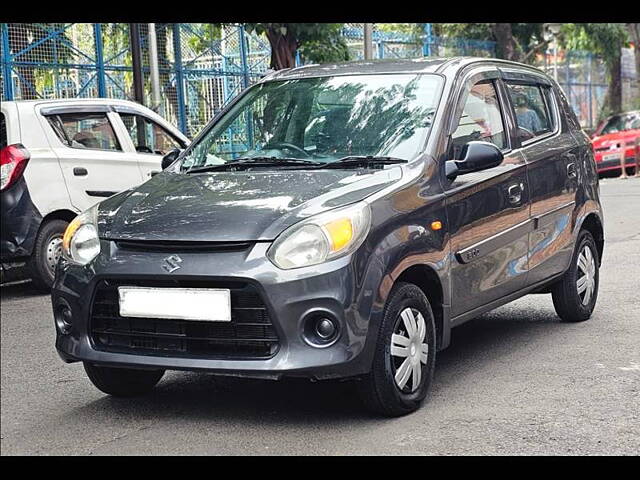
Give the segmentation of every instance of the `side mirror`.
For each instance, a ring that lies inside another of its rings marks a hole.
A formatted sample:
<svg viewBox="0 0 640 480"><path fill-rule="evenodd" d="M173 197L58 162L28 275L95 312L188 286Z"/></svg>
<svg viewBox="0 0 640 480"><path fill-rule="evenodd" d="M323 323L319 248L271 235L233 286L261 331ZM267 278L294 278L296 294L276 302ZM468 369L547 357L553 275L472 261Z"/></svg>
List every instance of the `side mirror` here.
<svg viewBox="0 0 640 480"><path fill-rule="evenodd" d="M483 170L495 167L501 164L504 158L502 152L494 144L483 141L471 141L463 146L461 153L463 160L448 160L445 165L446 175L449 180L453 180L456 176Z"/></svg>
<svg viewBox="0 0 640 480"><path fill-rule="evenodd" d="M181 154L182 150L175 148L164 155L161 162L161 166L162 170L164 170L170 166L177 158L180 154Z"/></svg>

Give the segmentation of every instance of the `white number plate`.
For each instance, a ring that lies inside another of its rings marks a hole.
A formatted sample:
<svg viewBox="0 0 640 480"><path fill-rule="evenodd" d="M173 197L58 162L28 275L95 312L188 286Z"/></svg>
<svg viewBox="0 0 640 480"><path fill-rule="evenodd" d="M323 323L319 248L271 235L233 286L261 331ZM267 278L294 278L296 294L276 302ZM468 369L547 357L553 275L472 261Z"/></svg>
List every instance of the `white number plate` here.
<svg viewBox="0 0 640 480"><path fill-rule="evenodd" d="M621 156L621 154L620 153L616 153L614 154L608 154L603 156L603 161L615 160L619 160Z"/></svg>
<svg viewBox="0 0 640 480"><path fill-rule="evenodd" d="M120 316L127 317L156 318L207 321L216 321L227 322L231 321L231 311L230 290L226 289L198 288L160 288L138 287L118 287Z"/></svg>

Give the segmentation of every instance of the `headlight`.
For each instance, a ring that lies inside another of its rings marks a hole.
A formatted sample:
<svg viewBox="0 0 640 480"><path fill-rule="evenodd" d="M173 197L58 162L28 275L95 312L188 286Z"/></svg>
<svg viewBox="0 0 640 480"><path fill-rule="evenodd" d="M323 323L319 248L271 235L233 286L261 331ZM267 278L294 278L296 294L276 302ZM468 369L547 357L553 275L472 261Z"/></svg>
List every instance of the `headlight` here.
<svg viewBox="0 0 640 480"><path fill-rule="evenodd" d="M97 205L77 216L68 226L63 237L62 247L63 255L71 262L81 265L85 265L95 258L100 253L100 243L97 228Z"/></svg>
<svg viewBox="0 0 640 480"><path fill-rule="evenodd" d="M314 265L346 255L354 251L361 245L369 231L370 223L370 209L367 203L362 202L351 206L334 210L311 217L285 230L275 241L266 254L277 267L284 269L290 269Z"/></svg>

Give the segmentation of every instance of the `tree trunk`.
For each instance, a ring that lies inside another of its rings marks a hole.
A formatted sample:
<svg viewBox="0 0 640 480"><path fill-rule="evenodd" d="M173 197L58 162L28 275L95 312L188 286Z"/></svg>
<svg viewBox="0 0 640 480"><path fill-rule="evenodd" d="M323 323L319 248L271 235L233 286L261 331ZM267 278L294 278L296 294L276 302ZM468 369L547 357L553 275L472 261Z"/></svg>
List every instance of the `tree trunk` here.
<svg viewBox="0 0 640 480"><path fill-rule="evenodd" d="M622 93L621 70L621 53L619 53L607 64L610 80L610 82L603 108L605 114L613 114L621 112L622 108Z"/></svg>
<svg viewBox="0 0 640 480"><path fill-rule="evenodd" d="M640 23L631 23L627 25L628 29L634 49L635 66L636 74L636 79L637 95L640 96ZM634 105L634 107L640 107L640 105Z"/></svg>
<svg viewBox="0 0 640 480"><path fill-rule="evenodd" d="M295 56L297 49L297 40L288 30L286 35L284 35L277 29L268 29L266 34L271 46L271 59L270 68L277 70L295 67Z"/></svg>
<svg viewBox="0 0 640 480"><path fill-rule="evenodd" d="M521 52L517 42L514 37L510 23L496 23L492 25L492 32L496 42L496 54L498 58L515 61L521 61Z"/></svg>

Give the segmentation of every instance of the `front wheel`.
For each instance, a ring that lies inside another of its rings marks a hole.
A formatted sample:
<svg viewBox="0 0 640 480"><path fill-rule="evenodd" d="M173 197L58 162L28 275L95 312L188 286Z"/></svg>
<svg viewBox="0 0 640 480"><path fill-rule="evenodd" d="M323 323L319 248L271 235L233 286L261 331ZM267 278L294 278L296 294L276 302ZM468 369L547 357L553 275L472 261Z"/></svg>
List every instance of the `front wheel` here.
<svg viewBox="0 0 640 480"><path fill-rule="evenodd" d="M382 322L380 328L371 372L358 382L358 390L365 406L371 411L388 416L398 416L410 413L418 409L427 395L434 375L436 346L434 317L428 300L420 288L415 285L407 283L399 283L393 289L386 304Z"/></svg>
<svg viewBox="0 0 640 480"><path fill-rule="evenodd" d="M69 223L63 220L56 219L48 221L42 225L35 240L33 252L29 262L29 268L31 273L32 283L36 289L45 292L50 291L54 281L55 275L55 269L62 252L62 241L64 233Z"/></svg>
<svg viewBox="0 0 640 480"><path fill-rule="evenodd" d="M552 288L552 299L557 314L564 322L579 322L589 319L595 307L598 293L599 281L599 262L598 249L590 232L582 230L579 235L576 249L574 253L570 267L561 279Z"/></svg>
<svg viewBox="0 0 640 480"><path fill-rule="evenodd" d="M150 392L160 380L164 374L164 370L144 370L123 368L107 367L95 365L85 362L84 366L86 374L94 385L96 387L103 392L116 397L129 397L141 395Z"/></svg>

